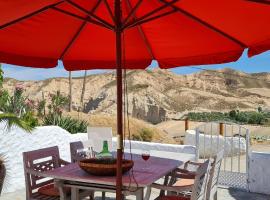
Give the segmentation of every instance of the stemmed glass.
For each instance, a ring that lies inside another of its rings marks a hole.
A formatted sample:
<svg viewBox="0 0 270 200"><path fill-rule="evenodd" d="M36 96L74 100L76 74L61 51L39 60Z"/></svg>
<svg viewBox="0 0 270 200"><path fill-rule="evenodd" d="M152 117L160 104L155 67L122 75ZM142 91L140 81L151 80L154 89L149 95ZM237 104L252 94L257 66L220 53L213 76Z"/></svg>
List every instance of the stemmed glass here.
<svg viewBox="0 0 270 200"><path fill-rule="evenodd" d="M145 161L145 166L144 169L147 170L148 168L146 161L147 162L149 160L150 156L150 151L148 150L143 150L141 155L143 160Z"/></svg>

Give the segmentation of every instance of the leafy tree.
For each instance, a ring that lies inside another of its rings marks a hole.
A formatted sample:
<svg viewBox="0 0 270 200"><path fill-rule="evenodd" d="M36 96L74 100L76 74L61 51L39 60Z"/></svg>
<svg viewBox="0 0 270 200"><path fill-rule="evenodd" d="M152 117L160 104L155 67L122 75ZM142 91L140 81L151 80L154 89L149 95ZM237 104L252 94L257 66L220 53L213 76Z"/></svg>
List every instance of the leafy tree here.
<svg viewBox="0 0 270 200"><path fill-rule="evenodd" d="M53 113L57 115L62 115L63 110L66 106L67 104L68 106L69 101L68 97L63 96L60 92L61 91L57 91L57 93L56 94L52 94L51 97L51 103L48 107L49 109L49 113Z"/></svg>
<svg viewBox="0 0 270 200"><path fill-rule="evenodd" d="M45 110L46 104L46 100L44 99L42 100L37 103L37 115L40 117L44 117L46 115Z"/></svg>
<svg viewBox="0 0 270 200"><path fill-rule="evenodd" d="M233 119L235 119L237 114L238 113L234 110L231 110L229 113L229 117Z"/></svg>
<svg viewBox="0 0 270 200"><path fill-rule="evenodd" d="M257 109L259 113L260 111L260 114L263 110L261 109L263 108L259 106Z"/></svg>

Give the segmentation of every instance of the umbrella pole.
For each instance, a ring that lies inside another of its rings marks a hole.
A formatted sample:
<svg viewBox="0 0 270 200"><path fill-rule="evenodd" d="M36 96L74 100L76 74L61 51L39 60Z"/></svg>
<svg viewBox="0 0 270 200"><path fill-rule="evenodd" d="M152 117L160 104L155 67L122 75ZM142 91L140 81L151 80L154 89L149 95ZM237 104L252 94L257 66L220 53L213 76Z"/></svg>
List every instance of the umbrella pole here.
<svg viewBox="0 0 270 200"><path fill-rule="evenodd" d="M115 0L115 17L116 27L115 31L116 37L116 54L117 76L117 136L118 140L117 151L117 167L116 188L116 200L122 200L122 166L123 144L123 126L122 121L123 123L122 102L122 50L121 37L122 33L121 14L121 0Z"/></svg>

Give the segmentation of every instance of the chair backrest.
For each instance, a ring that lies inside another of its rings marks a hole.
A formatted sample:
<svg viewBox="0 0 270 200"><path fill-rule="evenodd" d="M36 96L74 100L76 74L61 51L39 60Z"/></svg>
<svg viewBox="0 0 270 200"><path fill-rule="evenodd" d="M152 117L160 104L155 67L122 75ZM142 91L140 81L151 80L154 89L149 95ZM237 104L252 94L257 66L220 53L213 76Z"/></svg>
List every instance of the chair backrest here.
<svg viewBox="0 0 270 200"><path fill-rule="evenodd" d="M83 159L87 156L86 155L82 153L78 153L78 150L81 149L85 149L89 147L92 147L93 145L92 141L90 140L86 140L88 141L81 141L71 142L70 145L71 163L72 161L73 163Z"/></svg>
<svg viewBox="0 0 270 200"><path fill-rule="evenodd" d="M46 185L53 183L53 179L50 179L42 177L32 174L28 172L28 169L35 171L40 172L51 170L60 167L60 161L59 150L57 146L53 146L55 147L51 147L32 151L27 152L23 152L23 160L25 176L26 188L26 193L27 199L30 199L34 191L39 188Z"/></svg>
<svg viewBox="0 0 270 200"><path fill-rule="evenodd" d="M211 165L209 160L207 160L197 169L194 183L191 196L191 200L205 200L206 196L207 183L208 183L210 171L211 169Z"/></svg>
<svg viewBox="0 0 270 200"><path fill-rule="evenodd" d="M87 129L88 135L88 139L93 141L93 147L94 151L99 152L101 152L103 147L103 141L105 140L109 141L108 142L109 151L112 151L112 128L110 127L88 127Z"/></svg>
<svg viewBox="0 0 270 200"><path fill-rule="evenodd" d="M214 156L212 164L212 167L210 171L210 176L209 181L207 187L206 200L214 200L216 195L217 195L217 188L219 175L222 162L222 161L224 154L224 150L222 150L218 152L217 155Z"/></svg>

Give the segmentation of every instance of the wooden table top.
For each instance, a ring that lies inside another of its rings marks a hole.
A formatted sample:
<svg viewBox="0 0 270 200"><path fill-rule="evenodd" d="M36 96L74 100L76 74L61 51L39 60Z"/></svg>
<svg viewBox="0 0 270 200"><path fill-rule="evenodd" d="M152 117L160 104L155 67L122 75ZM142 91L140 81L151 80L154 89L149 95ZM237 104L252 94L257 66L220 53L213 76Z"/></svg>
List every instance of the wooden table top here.
<svg viewBox="0 0 270 200"><path fill-rule="evenodd" d="M134 176L139 187L145 187L150 185L155 182L175 169L184 163L178 160L167 159L155 157L150 157L149 161L145 161L138 155L133 155L134 165L133 170ZM66 166L49 171L43 172L41 176L54 178L60 180L81 182L84 183L89 183L106 185L115 186L116 184L116 176L97 176L91 175L82 170L77 163L73 163ZM130 172L123 174L123 186L136 186L135 182L132 177L131 183L130 180L131 170ZM148 169L144 169L146 165Z"/></svg>

